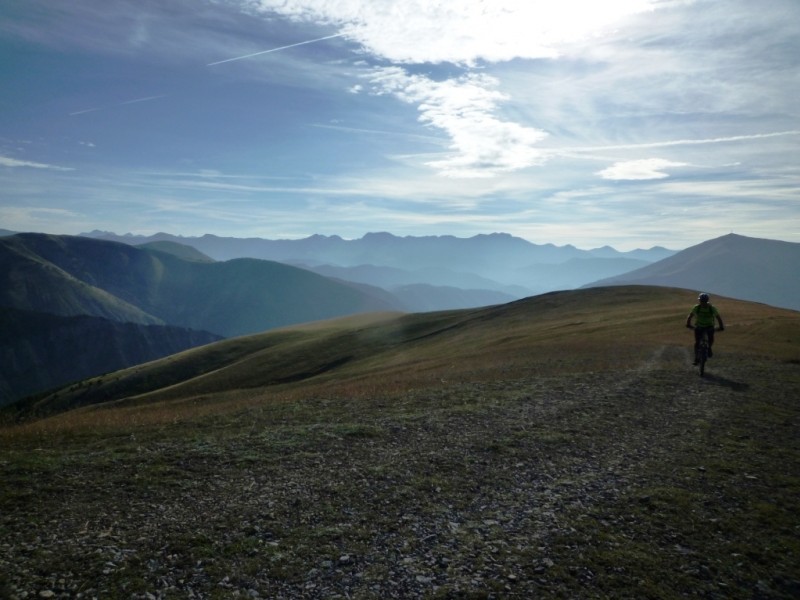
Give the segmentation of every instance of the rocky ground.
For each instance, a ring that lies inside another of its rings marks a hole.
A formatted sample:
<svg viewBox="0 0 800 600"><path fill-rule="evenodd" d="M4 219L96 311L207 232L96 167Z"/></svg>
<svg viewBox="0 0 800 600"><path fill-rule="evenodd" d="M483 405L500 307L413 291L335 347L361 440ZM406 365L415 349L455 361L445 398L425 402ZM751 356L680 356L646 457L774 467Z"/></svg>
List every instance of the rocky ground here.
<svg viewBox="0 0 800 600"><path fill-rule="evenodd" d="M479 383L447 382L439 389L365 401L327 398L267 407L195 424L107 433L64 434L45 439L0 438L0 596L11 598L687 598L800 598L800 365L718 353L703 380L693 371L685 348L661 347L622 370Z"/></svg>

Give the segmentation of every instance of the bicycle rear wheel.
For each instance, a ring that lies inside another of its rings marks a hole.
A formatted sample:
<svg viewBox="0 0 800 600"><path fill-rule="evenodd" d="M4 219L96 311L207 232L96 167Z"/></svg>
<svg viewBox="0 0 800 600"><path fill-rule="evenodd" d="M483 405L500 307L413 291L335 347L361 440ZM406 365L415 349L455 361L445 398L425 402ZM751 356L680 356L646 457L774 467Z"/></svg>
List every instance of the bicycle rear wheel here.
<svg viewBox="0 0 800 600"><path fill-rule="evenodd" d="M698 349L699 369L700 376L703 377L704 375L706 362L708 358L708 350L709 350L707 334L704 332Z"/></svg>
<svg viewBox="0 0 800 600"><path fill-rule="evenodd" d="M699 362L699 372L701 377L704 377L705 366L707 358L707 349L702 347L700 351Z"/></svg>

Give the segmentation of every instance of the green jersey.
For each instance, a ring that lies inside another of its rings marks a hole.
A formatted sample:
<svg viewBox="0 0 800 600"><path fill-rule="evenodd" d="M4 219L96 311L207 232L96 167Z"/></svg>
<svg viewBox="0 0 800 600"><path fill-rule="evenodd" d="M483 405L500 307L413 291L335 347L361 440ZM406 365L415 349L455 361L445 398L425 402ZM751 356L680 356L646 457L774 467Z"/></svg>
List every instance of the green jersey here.
<svg viewBox="0 0 800 600"><path fill-rule="evenodd" d="M705 304L698 304L693 307L689 315L695 315L695 327L713 327L715 324L715 318L719 316L717 309L709 303Z"/></svg>

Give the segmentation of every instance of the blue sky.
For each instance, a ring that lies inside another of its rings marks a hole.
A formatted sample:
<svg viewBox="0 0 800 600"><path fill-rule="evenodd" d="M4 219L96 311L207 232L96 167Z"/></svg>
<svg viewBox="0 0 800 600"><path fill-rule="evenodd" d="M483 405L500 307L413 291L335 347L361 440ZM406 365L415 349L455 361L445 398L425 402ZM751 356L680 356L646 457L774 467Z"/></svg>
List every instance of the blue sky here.
<svg viewBox="0 0 800 600"><path fill-rule="evenodd" d="M503 231L538 243L573 244L584 249L609 244L621 250L660 245L678 249L729 233L800 242L800 4L795 0L606 0L492 0L11 0L0 7L0 229L72 234L98 229L123 233L295 238L319 234L356 238L374 230L402 235L471 235Z"/></svg>

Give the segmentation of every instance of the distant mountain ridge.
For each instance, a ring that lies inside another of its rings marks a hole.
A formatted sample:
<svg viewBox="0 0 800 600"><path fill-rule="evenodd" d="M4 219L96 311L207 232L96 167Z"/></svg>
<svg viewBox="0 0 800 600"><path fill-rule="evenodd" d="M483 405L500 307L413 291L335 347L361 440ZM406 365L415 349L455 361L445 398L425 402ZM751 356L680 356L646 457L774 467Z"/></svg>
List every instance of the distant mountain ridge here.
<svg viewBox="0 0 800 600"><path fill-rule="evenodd" d="M138 245L160 241L168 241L191 246L217 260L248 257L272 260L311 269L323 267L350 268L371 267L395 269L417 274L432 270L448 273L446 285L468 289L476 287L458 280L476 276L485 280L482 288L507 293L512 288L518 288L517 298L562 287L551 283L554 266L569 263L566 268L555 268L570 287L577 287L602 277L615 275L674 254L673 250L657 247L646 250L619 252L608 246L592 250L582 250L570 245L537 244L503 233L482 234L467 238L448 236L399 237L386 232L369 233L358 239L346 240L338 236L315 235L298 240L274 240L259 238L242 238L220 237L208 234L198 237L182 237L160 232L151 236L119 235L110 232L92 231L84 236ZM384 275L373 271L374 279L367 279L363 270L358 281L377 286ZM434 285L433 281L421 278L411 281L407 280L397 285L422 284ZM590 268L578 267L579 260L593 260Z"/></svg>
<svg viewBox="0 0 800 600"><path fill-rule="evenodd" d="M368 311L397 310L396 300L384 290L335 281L307 271L276 262L252 259L239 259L223 262L208 262L184 259L169 253L83 237L39 234L20 234L0 239L0 306L54 313L65 316L83 314L145 324L166 324L208 331L227 337L257 332L276 327Z"/></svg>
<svg viewBox="0 0 800 600"><path fill-rule="evenodd" d="M685 288L769 304L778 307L800 310L800 243L753 238L735 234L729 234L688 248L668 258L625 274L593 282L589 287L635 284Z"/></svg>
<svg viewBox="0 0 800 600"><path fill-rule="evenodd" d="M400 262L404 269L415 261L420 268L439 265L450 266L454 260L478 259L467 264L491 265L495 254L502 252L513 252L515 266L526 266L530 261L547 262L562 262L570 258L591 257L611 258L626 257L652 262L673 254L672 250L657 246L652 248L621 252L607 246L591 250L581 250L571 245L535 244L506 233L480 234L466 239L450 235L434 236L396 236L387 232L366 233L362 238L347 240L337 235L327 236L317 234L299 239L235 238L207 234L197 237L184 237L162 232L147 236L114 233L94 230L81 236L138 245L158 241L169 241L194 247L217 260L246 257L280 260L307 258L314 259L321 257L328 263L349 266L368 264L390 265ZM402 257L397 256L398 249L410 253ZM456 252L466 252L466 256L451 256Z"/></svg>

